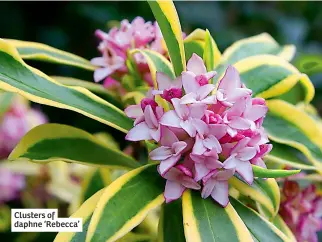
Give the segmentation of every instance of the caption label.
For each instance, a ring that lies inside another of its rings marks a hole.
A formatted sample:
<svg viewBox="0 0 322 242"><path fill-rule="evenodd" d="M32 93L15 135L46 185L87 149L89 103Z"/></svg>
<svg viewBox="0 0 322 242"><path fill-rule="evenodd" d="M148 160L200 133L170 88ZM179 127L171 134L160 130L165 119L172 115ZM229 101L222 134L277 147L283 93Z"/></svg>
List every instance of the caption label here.
<svg viewBox="0 0 322 242"><path fill-rule="evenodd" d="M58 209L11 209L11 231L14 232L82 232L82 218L58 218Z"/></svg>

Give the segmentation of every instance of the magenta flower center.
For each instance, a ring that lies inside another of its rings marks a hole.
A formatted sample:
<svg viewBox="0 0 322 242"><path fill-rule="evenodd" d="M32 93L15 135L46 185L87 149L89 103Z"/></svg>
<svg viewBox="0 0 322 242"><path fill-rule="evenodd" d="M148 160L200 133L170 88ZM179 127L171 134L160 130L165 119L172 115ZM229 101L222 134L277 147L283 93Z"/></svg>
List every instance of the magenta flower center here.
<svg viewBox="0 0 322 242"><path fill-rule="evenodd" d="M162 98L163 98L169 102L171 102L171 99L174 98L178 98L182 97L182 89L180 88L170 88L172 89L167 89L163 91Z"/></svg>

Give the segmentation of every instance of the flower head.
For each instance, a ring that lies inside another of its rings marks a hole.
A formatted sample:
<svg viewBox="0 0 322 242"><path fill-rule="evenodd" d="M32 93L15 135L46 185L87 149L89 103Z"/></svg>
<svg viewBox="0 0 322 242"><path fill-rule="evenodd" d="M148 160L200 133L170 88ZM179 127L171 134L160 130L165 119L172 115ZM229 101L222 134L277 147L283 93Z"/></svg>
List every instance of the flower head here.
<svg viewBox="0 0 322 242"><path fill-rule="evenodd" d="M321 195L317 195L316 189L315 185L311 185L302 190L299 185L296 181L292 181L286 180L283 187L282 192L282 201L280 209L280 214L291 230L292 230L298 241L318 242L316 231L322 230L322 199Z"/></svg>
<svg viewBox="0 0 322 242"><path fill-rule="evenodd" d="M1 189L0 196L0 204L10 201L16 198L17 198L18 193L24 188L25 184L25 178L23 175L14 173L7 169L8 168L0 167L0 191Z"/></svg>
<svg viewBox="0 0 322 242"><path fill-rule="evenodd" d="M159 174L167 180L164 195L167 203L180 197L185 189L201 189L201 196L205 198L210 196L223 207L228 205L228 180L237 172L247 183L252 184L254 178L253 176L252 163L264 167L266 166L262 158L271 150L272 144L268 144L268 139L262 124L267 111L265 100L251 97L251 91L241 83L237 70L233 67L229 66L217 89L210 81L216 73L212 71L208 72L201 58L194 53L187 64L187 71L182 72L182 75L173 80L163 73L156 73L158 88L152 91L152 95L160 95L171 109L164 112L155 100L153 96L143 99L140 105L129 106L125 111L127 115L135 120L134 125L125 138L134 141L152 139L159 143L159 147L150 152L151 160L161 161L158 167Z"/></svg>

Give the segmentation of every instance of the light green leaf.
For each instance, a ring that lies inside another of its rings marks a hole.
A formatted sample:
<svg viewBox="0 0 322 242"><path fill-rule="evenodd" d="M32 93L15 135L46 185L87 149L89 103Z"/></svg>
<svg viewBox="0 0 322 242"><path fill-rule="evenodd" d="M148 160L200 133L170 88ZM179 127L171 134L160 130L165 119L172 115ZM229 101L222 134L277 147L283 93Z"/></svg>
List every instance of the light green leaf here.
<svg viewBox="0 0 322 242"><path fill-rule="evenodd" d="M247 242L252 241L252 237L244 223L230 203L224 208L220 206L212 200L212 198L205 199L201 198L200 192L188 190L183 195L182 201L183 211L183 221L186 240L188 242L204 242L227 241L232 242L239 241L243 241Z"/></svg>
<svg viewBox="0 0 322 242"><path fill-rule="evenodd" d="M165 180L158 174L156 165L155 164L149 165L133 170L120 177L104 190L103 194L95 209L88 231L86 242L93 242L104 241L108 242L115 241L129 232L135 227L144 219L148 212L161 205L164 201L163 193L165 182Z"/></svg>
<svg viewBox="0 0 322 242"><path fill-rule="evenodd" d="M14 94L9 92L0 92L0 117L7 112L7 111L10 107L13 99L14 98Z"/></svg>
<svg viewBox="0 0 322 242"><path fill-rule="evenodd" d="M82 218L83 226L83 231L81 232L62 232L58 233L54 241L55 242L85 242L86 235L88 230L88 227L92 217L94 211L99 200L102 195L104 190L102 189L96 193L82 204L82 205L76 212L72 214L71 218Z"/></svg>
<svg viewBox="0 0 322 242"><path fill-rule="evenodd" d="M202 57L204 53L204 42L199 40L194 40L186 41L185 39L184 43L185 55L188 61L190 59L193 53L195 53L199 56Z"/></svg>
<svg viewBox="0 0 322 242"><path fill-rule="evenodd" d="M291 176L295 174L297 174L302 170L290 170L272 169L267 169L254 165L252 165L254 176L260 178L275 178L286 177Z"/></svg>
<svg viewBox="0 0 322 242"><path fill-rule="evenodd" d="M240 217L241 218L256 241L265 242L269 242L286 241L290 242L293 240L291 240L270 222L256 212L250 208L247 207L243 204L237 200L231 197L230 200L232 205L235 209Z"/></svg>
<svg viewBox="0 0 322 242"><path fill-rule="evenodd" d="M275 142L290 146L302 152L305 156L316 168L322 175L322 130L315 121L315 120L303 111L297 108L293 105L281 100L268 100L267 103L269 110L264 121L263 125L268 134L269 138Z"/></svg>
<svg viewBox="0 0 322 242"><path fill-rule="evenodd" d="M206 30L205 41L204 51L203 55L203 59L205 63L206 67L208 71L213 71L215 68L220 62L221 58L221 54L219 50L218 49L217 45L208 30Z"/></svg>
<svg viewBox="0 0 322 242"><path fill-rule="evenodd" d="M180 242L186 242L185 238L183 225L182 206L182 201L183 200L179 199L177 200L167 204L163 204L161 212L158 230L158 242L173 242L171 241Z"/></svg>
<svg viewBox="0 0 322 242"><path fill-rule="evenodd" d="M38 60L48 62L73 66L81 68L92 71L96 69L97 67L91 64L90 61L78 56L65 51L60 50L44 44L40 43L24 41L10 39L6 39L9 43L13 45L18 51L22 59Z"/></svg>
<svg viewBox="0 0 322 242"><path fill-rule="evenodd" d="M167 1L158 0L154 1L148 1L151 9L159 25L164 39L167 47L168 51L176 76L181 75L181 72L185 70L186 66L185 55L183 41L182 32L180 23L179 18L174 5L172 1Z"/></svg>
<svg viewBox="0 0 322 242"><path fill-rule="evenodd" d="M74 78L61 76L49 76L53 79L59 83L60 83L67 86L78 87L83 87L102 98L112 104L119 108L124 109L123 105L120 101L116 99L115 94L111 92L103 86L104 85L94 83L87 81Z"/></svg>
<svg viewBox="0 0 322 242"><path fill-rule="evenodd" d="M267 165L276 165L283 168L287 166L290 167L297 169L308 170L313 170L313 171L317 169L316 167L311 165L302 153L298 150L287 145L280 144L272 141L269 141L272 143L273 147L272 151L264 157L264 159Z"/></svg>
<svg viewBox="0 0 322 242"><path fill-rule="evenodd" d="M242 194L248 197L257 202L267 209L267 210L272 218L278 213L280 202L280 193L278 185L275 180L276 179L271 178L265 179L255 179L252 185L248 185L237 177L233 177L229 180L229 184L235 188Z"/></svg>
<svg viewBox="0 0 322 242"><path fill-rule="evenodd" d="M18 93L23 96L32 101L38 103L74 111L111 126L121 131L126 132L133 126L132 120L125 116L124 112L113 105L98 97L86 89L81 87L67 87L55 81L40 71L25 64L14 47L6 41L0 39L0 62L2 63L0 67L0 88L6 91Z"/></svg>
<svg viewBox="0 0 322 242"><path fill-rule="evenodd" d="M139 163L129 156L118 150L110 148L92 135L80 129L65 125L55 124L45 124L36 127L27 133L21 140L10 155L8 159L13 160L30 160L30 161L43 163L53 161L60 161L73 162L90 165L96 165L110 167L117 167L134 168L139 166Z"/></svg>

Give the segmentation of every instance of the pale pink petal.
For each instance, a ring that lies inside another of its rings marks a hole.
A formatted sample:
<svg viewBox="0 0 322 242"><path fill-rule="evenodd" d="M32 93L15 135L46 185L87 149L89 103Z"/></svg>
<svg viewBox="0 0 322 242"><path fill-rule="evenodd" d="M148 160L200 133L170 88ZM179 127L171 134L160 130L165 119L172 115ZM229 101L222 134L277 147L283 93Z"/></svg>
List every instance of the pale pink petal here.
<svg viewBox="0 0 322 242"><path fill-rule="evenodd" d="M198 90L200 86L195 79L196 75L194 73L187 71L182 73L182 83L186 94L191 93L191 92L196 93Z"/></svg>
<svg viewBox="0 0 322 242"><path fill-rule="evenodd" d="M212 96L209 96L202 100L201 103L210 105L211 104L216 104L217 100L216 101L216 96L214 95L210 95Z"/></svg>
<svg viewBox="0 0 322 242"><path fill-rule="evenodd" d="M247 183L251 185L253 182L253 172L252 167L250 162L246 161L240 161L236 166L236 171Z"/></svg>
<svg viewBox="0 0 322 242"><path fill-rule="evenodd" d="M222 169L224 170L219 170L217 174L216 175L216 180L221 181L226 181L234 175L235 171L235 169Z"/></svg>
<svg viewBox="0 0 322 242"><path fill-rule="evenodd" d="M221 139L227 132L227 126L223 124L211 124L207 127L209 127L209 133L213 135L218 139Z"/></svg>
<svg viewBox="0 0 322 242"><path fill-rule="evenodd" d="M165 173L167 173L174 165L175 167L175 165L180 158L180 155L176 156L172 156L167 159L160 162L159 169L159 173L160 171L161 176L165 175Z"/></svg>
<svg viewBox="0 0 322 242"><path fill-rule="evenodd" d="M91 64L98 66L105 66L106 62L105 63L105 58L103 57L95 57L97 58L93 58L91 61Z"/></svg>
<svg viewBox="0 0 322 242"><path fill-rule="evenodd" d="M215 85L211 84L207 84L205 85L200 87L197 91L197 93L200 99L201 100L208 96L215 88Z"/></svg>
<svg viewBox="0 0 322 242"><path fill-rule="evenodd" d="M177 98L172 98L172 103L175 110L175 111L180 119L183 119L189 115L189 108L185 105L180 104L181 100Z"/></svg>
<svg viewBox="0 0 322 242"><path fill-rule="evenodd" d="M205 199L206 198L211 194L215 186L215 184L218 182L214 179L210 178L211 179L208 179L206 183L205 182L201 193L201 197Z"/></svg>
<svg viewBox="0 0 322 242"><path fill-rule="evenodd" d="M226 159L223 164L224 168L227 169L235 169L238 164L239 164L239 160L234 156L236 155L232 155Z"/></svg>
<svg viewBox="0 0 322 242"><path fill-rule="evenodd" d="M227 127L227 132L231 137L235 137L237 135L237 131L236 130L229 127Z"/></svg>
<svg viewBox="0 0 322 242"><path fill-rule="evenodd" d="M186 176L183 176L181 180L181 184L187 188L197 190L199 190L201 187L195 180L190 177Z"/></svg>
<svg viewBox="0 0 322 242"><path fill-rule="evenodd" d="M228 191L228 182L226 181L218 181L216 182L211 194L211 197L222 206L225 207L227 206L229 202Z"/></svg>
<svg viewBox="0 0 322 242"><path fill-rule="evenodd" d="M162 131L161 145L165 146L172 147L172 146L174 143L179 141L177 137L169 128L163 127L162 128L161 133Z"/></svg>
<svg viewBox="0 0 322 242"><path fill-rule="evenodd" d="M238 72L233 66L229 65L222 79L221 79L219 84L218 89L223 89L227 91L227 93L234 92L234 88L235 89L241 86L241 84L240 77Z"/></svg>
<svg viewBox="0 0 322 242"><path fill-rule="evenodd" d="M250 124L246 119L239 117L234 117L231 121L230 119L229 125L230 127L235 129L246 130L250 128Z"/></svg>
<svg viewBox="0 0 322 242"><path fill-rule="evenodd" d="M205 74L207 71L203 61L201 57L200 58L197 54L193 53L191 58L189 60L187 64L187 70L192 72L197 75Z"/></svg>
<svg viewBox="0 0 322 242"><path fill-rule="evenodd" d="M246 147L244 148L239 151L238 152L238 159L242 160L243 161L248 161L253 158L256 154L256 148L254 147Z"/></svg>
<svg viewBox="0 0 322 242"><path fill-rule="evenodd" d="M190 93L189 93L183 96L181 99L180 103L183 104L189 104L197 102L196 97L197 99L197 94L192 92Z"/></svg>
<svg viewBox="0 0 322 242"><path fill-rule="evenodd" d="M201 119L204 115L207 108L207 105L203 104L193 104L189 106L190 112L190 116L197 119Z"/></svg>
<svg viewBox="0 0 322 242"><path fill-rule="evenodd" d="M150 133L151 137L156 141L159 142L161 138L161 125L159 125L157 129L150 129Z"/></svg>
<svg viewBox="0 0 322 242"><path fill-rule="evenodd" d="M203 74L207 80L209 80L214 77L217 73L216 71L211 71L209 72L208 72L204 74Z"/></svg>
<svg viewBox="0 0 322 242"><path fill-rule="evenodd" d="M198 181L199 181L204 177L210 172L210 168L209 170L204 164L201 164L195 163L195 180Z"/></svg>
<svg viewBox="0 0 322 242"><path fill-rule="evenodd" d="M203 143L203 139L201 138L200 137L198 133L196 136L196 140L194 145L193 147L192 154L201 155L206 151L206 149Z"/></svg>
<svg viewBox="0 0 322 242"><path fill-rule="evenodd" d="M173 143L172 148L173 152L174 150L174 155L178 155L186 148L187 144L183 141L181 141Z"/></svg>
<svg viewBox="0 0 322 242"><path fill-rule="evenodd" d="M151 151L149 155L151 160L160 160L158 161L164 160L172 156L172 151L170 147L162 146L160 147L159 147Z"/></svg>
<svg viewBox="0 0 322 242"><path fill-rule="evenodd" d="M167 204L168 203L174 200L176 200L181 197L186 188L182 185L179 183L167 180L164 193L164 197Z"/></svg>
<svg viewBox="0 0 322 242"><path fill-rule="evenodd" d="M237 143L234 147L232 151L232 153L236 153L240 150L247 146L247 145L251 139L248 137L246 137L244 138Z"/></svg>
<svg viewBox="0 0 322 242"><path fill-rule="evenodd" d="M267 106L255 105L257 106L253 106L245 116L244 114L245 118L246 118L250 120L255 121L265 116L268 110L268 108Z"/></svg>
<svg viewBox="0 0 322 242"><path fill-rule="evenodd" d="M174 81L173 79L172 85L173 87L178 88L182 88L182 76L178 76Z"/></svg>
<svg viewBox="0 0 322 242"><path fill-rule="evenodd" d="M131 118L135 119L141 116L143 116L143 112L140 105L131 105L127 107L124 111L127 116Z"/></svg>
<svg viewBox="0 0 322 242"><path fill-rule="evenodd" d="M180 123L180 127L186 131L189 135L191 137L195 137L196 133L196 129L194 125L193 126L193 122L192 119L188 119L190 120L182 121Z"/></svg>
<svg viewBox="0 0 322 242"><path fill-rule="evenodd" d="M260 158L254 158L256 159L252 159L251 162L254 166L255 165L259 166L263 168L267 168L265 162Z"/></svg>
<svg viewBox="0 0 322 242"><path fill-rule="evenodd" d="M173 110L169 110L171 111L166 112L162 117L160 121L160 124L167 126L179 128L181 127L180 124L181 120L178 116L176 112Z"/></svg>
<svg viewBox="0 0 322 242"><path fill-rule="evenodd" d="M208 125L206 123L199 119L193 119L193 124L195 127L198 133L202 136L203 136L207 133L209 132Z"/></svg>
<svg viewBox="0 0 322 242"><path fill-rule="evenodd" d="M163 90L167 89L171 87L171 83L172 81L170 77L164 73L160 72L156 72L156 80L158 84L158 88L159 90Z"/></svg>
<svg viewBox="0 0 322 242"><path fill-rule="evenodd" d="M145 122L142 122L138 124L131 129L126 136L125 139L131 141L135 141L148 140L152 139L152 138L149 131L151 131Z"/></svg>
<svg viewBox="0 0 322 242"><path fill-rule="evenodd" d="M252 94L252 90L245 88L236 88L233 92L227 93L227 97L226 97L229 101L234 102L240 100L240 99L251 95Z"/></svg>
<svg viewBox="0 0 322 242"><path fill-rule="evenodd" d="M171 168L168 172L163 175L162 175L165 179L173 181L178 181L178 176L179 178L182 174L182 172L178 169L174 167L175 168ZM159 166L158 169L159 173L161 173L159 169Z"/></svg>
<svg viewBox="0 0 322 242"><path fill-rule="evenodd" d="M98 82L102 80L112 73L113 71L111 69L107 68L98 68L100 69L96 69L94 72L94 78L95 82Z"/></svg>
<svg viewBox="0 0 322 242"><path fill-rule="evenodd" d="M144 113L145 121L149 127L150 129L158 127L158 122L157 118L156 118L151 106L152 105L147 105L145 108Z"/></svg>
<svg viewBox="0 0 322 242"><path fill-rule="evenodd" d="M215 136L211 135L208 136L208 137L204 139L203 143L206 148L211 150L214 149L217 153L221 153L222 149L220 144L218 140Z"/></svg>
<svg viewBox="0 0 322 242"><path fill-rule="evenodd" d="M240 100L233 105L227 112L227 114L229 118L235 116L240 117L243 113L245 111L246 107L247 100L246 99L242 99Z"/></svg>

